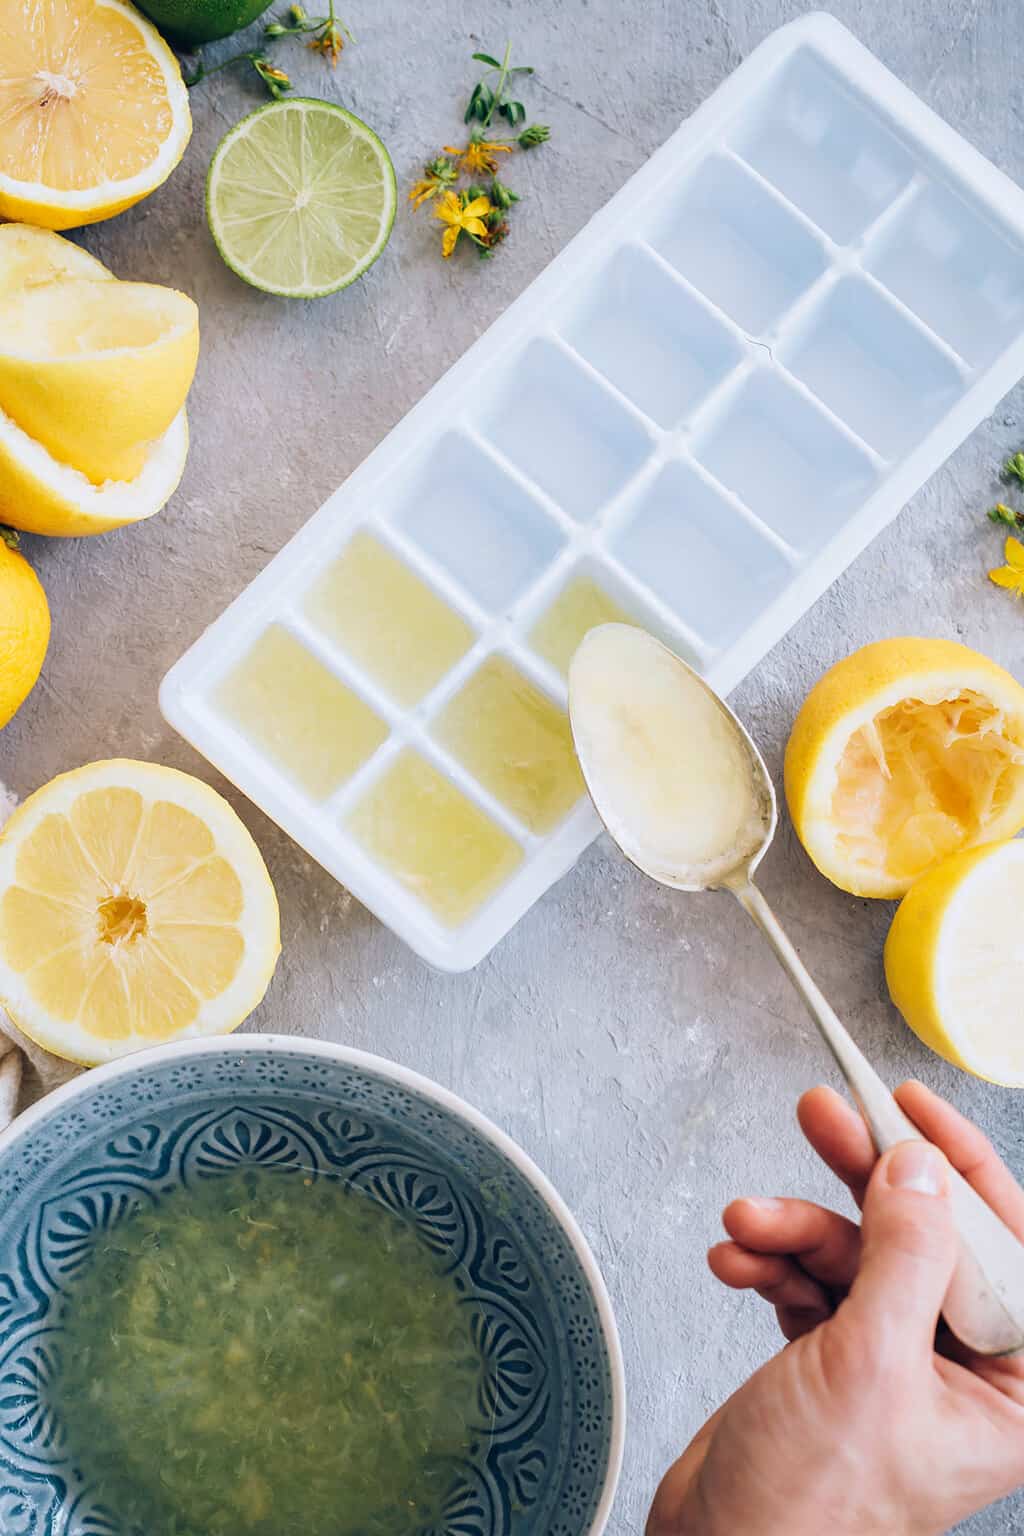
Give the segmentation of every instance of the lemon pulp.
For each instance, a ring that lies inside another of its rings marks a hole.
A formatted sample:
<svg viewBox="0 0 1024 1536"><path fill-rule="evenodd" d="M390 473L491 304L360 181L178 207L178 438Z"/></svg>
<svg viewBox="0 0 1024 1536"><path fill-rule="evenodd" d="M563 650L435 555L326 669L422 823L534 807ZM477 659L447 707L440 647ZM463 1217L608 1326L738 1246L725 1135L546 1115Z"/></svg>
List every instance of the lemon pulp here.
<svg viewBox="0 0 1024 1536"><path fill-rule="evenodd" d="M354 808L346 824L357 840L401 885L419 899L446 925L454 926L468 919L521 863L522 853L517 843L485 813L417 752L405 750Z"/></svg>
<svg viewBox="0 0 1024 1536"><path fill-rule="evenodd" d="M474 635L469 625L399 558L372 536L363 532L356 534L340 557L326 570L310 591L304 608L309 619L359 663L367 673L403 705L416 704L472 646Z"/></svg>
<svg viewBox="0 0 1024 1536"><path fill-rule="evenodd" d="M166 801L146 802L138 791L120 786L83 792L66 813L46 815L18 849L14 879L0 902L4 959L24 980L32 1000L59 1021L76 1021L96 1039L114 1041L134 1035L163 1040L181 1032L196 1020L202 1000L217 997L232 983L246 947L238 924L244 906L241 883L233 867L217 852L210 826L188 810Z"/></svg>
<svg viewBox="0 0 1024 1536"><path fill-rule="evenodd" d="M153 160L173 127L164 74L133 20L106 5L82 4L72 7L64 0L46 0L35 6L35 25L28 25L22 5L5 5L0 11L0 105L3 109L5 171L21 181L41 183L63 192L94 187L98 182L131 178ZM71 11L77 13L76 25L68 24ZM101 122L106 131L101 136L96 130Z"/></svg>
<svg viewBox="0 0 1024 1536"><path fill-rule="evenodd" d="M174 56L153 27L123 0L0 0L0 218L21 219L58 230L108 217L135 202L164 180L181 156L191 130L187 94Z"/></svg>
<svg viewBox="0 0 1024 1536"><path fill-rule="evenodd" d="M851 736L839 761L832 807L838 845L851 862L899 880L911 879L943 857L984 836L985 828L1011 804L1024 778L1024 743L1015 736L1003 710L976 692L964 688L953 697L932 702L910 697L880 712Z"/></svg>

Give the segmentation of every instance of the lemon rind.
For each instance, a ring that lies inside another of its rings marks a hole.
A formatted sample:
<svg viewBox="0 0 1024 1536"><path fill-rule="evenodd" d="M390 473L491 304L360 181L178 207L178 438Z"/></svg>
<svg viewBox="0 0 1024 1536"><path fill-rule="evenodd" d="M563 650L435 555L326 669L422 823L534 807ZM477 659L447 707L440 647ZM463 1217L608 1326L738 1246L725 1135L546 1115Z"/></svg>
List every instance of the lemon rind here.
<svg viewBox="0 0 1024 1536"><path fill-rule="evenodd" d="M10 417L0 410L0 520L24 532L73 537L112 530L148 519L160 511L177 489L185 468L189 442L187 416L183 407L165 433L151 447L142 470L133 480L94 484L84 473L54 458L45 447L22 430ZM49 503L43 516L27 511L18 497L4 498L2 457L6 452L16 461L19 473L32 480L38 500Z"/></svg>

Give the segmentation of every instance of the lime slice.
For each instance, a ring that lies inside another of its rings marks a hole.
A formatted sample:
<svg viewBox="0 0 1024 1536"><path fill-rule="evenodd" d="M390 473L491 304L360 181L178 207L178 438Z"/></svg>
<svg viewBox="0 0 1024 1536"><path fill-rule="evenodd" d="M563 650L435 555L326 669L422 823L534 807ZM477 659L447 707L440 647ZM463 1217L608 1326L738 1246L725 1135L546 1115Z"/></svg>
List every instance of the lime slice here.
<svg viewBox="0 0 1024 1536"><path fill-rule="evenodd" d="M352 283L375 261L390 236L396 208L396 184L393 164L382 142L364 123L343 108L317 99L293 98L272 103L250 114L224 137L213 156L207 182L207 217L213 237L226 264L249 284L268 292L289 297L309 298L330 294Z"/></svg>

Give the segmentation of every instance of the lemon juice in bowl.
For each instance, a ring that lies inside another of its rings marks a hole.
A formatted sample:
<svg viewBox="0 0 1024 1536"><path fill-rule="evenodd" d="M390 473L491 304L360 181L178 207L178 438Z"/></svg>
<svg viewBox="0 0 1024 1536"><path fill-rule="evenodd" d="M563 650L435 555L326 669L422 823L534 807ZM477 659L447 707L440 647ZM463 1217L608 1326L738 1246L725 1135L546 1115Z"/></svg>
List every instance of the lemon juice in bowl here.
<svg viewBox="0 0 1024 1536"><path fill-rule="evenodd" d="M240 1163L141 1203L92 1248L69 1290L62 1349L50 1392L83 1482L125 1530L166 1536L406 1536L439 1522L459 1462L486 1446L491 1430L482 1390L485 1371L461 1268L445 1249L361 1186L293 1164Z"/></svg>

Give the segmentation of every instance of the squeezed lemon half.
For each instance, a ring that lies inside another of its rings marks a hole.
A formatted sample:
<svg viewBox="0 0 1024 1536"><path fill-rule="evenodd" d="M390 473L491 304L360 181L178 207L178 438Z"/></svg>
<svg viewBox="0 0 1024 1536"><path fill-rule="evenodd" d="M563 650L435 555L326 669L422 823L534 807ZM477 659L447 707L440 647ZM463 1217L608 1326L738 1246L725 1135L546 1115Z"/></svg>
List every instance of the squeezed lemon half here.
<svg viewBox="0 0 1024 1536"><path fill-rule="evenodd" d="M175 290L151 284L68 277L62 281L27 288L0 302L0 410L58 461L75 468L95 484L130 481L142 471L154 441L164 435L183 406L195 372L199 347L198 310L192 298Z"/></svg>
<svg viewBox="0 0 1024 1536"><path fill-rule="evenodd" d="M919 877L955 851L1014 835L1024 824L1024 689L1007 671L965 646L947 640L903 638L869 644L836 665L813 688L798 715L787 748L785 766L786 795L796 832L815 865L840 888L865 897L901 897Z"/></svg>
<svg viewBox="0 0 1024 1536"><path fill-rule="evenodd" d="M25 223L0 224L0 301L70 278L87 278L96 281L115 282L114 275L99 260L71 241L49 230Z"/></svg>
<svg viewBox="0 0 1024 1536"><path fill-rule="evenodd" d="M46 1050L91 1065L164 1040L229 1032L238 1026L262 999L273 973L280 947L278 906L271 881L255 842L226 801L204 783L170 768L126 760L95 763L57 778L29 798L8 822L0 841L0 999L17 1025Z"/></svg>

